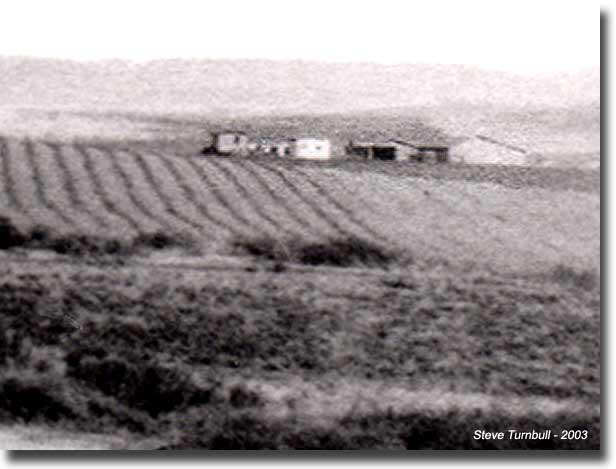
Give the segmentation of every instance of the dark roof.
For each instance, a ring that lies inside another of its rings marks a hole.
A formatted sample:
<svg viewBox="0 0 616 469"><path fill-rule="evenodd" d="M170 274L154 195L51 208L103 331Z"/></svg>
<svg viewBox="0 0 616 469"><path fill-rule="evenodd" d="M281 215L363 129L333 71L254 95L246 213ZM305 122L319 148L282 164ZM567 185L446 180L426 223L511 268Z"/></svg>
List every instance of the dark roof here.
<svg viewBox="0 0 616 469"><path fill-rule="evenodd" d="M450 146L442 144L422 143L415 143L397 139L391 139L386 141L380 142L367 142L363 141L359 142L355 142L351 141L350 144L353 147L357 148L380 147L388 147L396 145L401 145L411 147L421 151L422 150L447 150Z"/></svg>
<svg viewBox="0 0 616 469"><path fill-rule="evenodd" d="M238 130L228 129L226 130L225 130L217 132L212 132L213 135L230 134L235 134L246 135L246 132L241 130Z"/></svg>
<svg viewBox="0 0 616 469"><path fill-rule="evenodd" d="M393 142L403 145L408 146L415 148L419 150L446 150L450 147L448 145L436 143L422 143L410 142L396 139L392 139Z"/></svg>

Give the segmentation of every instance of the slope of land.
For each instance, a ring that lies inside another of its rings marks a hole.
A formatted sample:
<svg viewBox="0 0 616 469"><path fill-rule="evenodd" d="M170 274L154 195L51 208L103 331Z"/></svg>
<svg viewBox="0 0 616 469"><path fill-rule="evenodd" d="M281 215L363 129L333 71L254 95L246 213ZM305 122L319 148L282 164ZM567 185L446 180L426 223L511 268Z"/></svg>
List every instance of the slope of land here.
<svg viewBox="0 0 616 469"><path fill-rule="evenodd" d="M6 107L110 111L141 111L150 113L191 112L221 116L344 112L355 112L379 108L464 105L494 105L504 107L529 106L535 108L562 106L575 106L599 102L599 71L594 69L551 75L517 75L458 65L437 65L350 63L326 63L295 61L237 60L157 60L149 62L130 62L115 60L88 62L20 57L0 57L0 102Z"/></svg>
<svg viewBox="0 0 616 469"><path fill-rule="evenodd" d="M271 448L359 449L494 448L598 448L600 439L599 414L599 292L596 276L563 267L525 276L420 264L392 270L335 268L299 271L271 266L213 272L151 266L91 266L58 262L42 270L35 262L5 263L0 271L2 374L0 378L0 419L30 423L51 422L57 428L115 435L122 431L126 446L157 440L166 448L262 449ZM477 427L489 431L551 429L557 436L547 440L474 440ZM577 439L560 439L563 430L579 431Z"/></svg>
<svg viewBox="0 0 616 469"><path fill-rule="evenodd" d="M121 239L160 231L180 234L195 239L204 253L225 253L230 240L243 235L316 240L353 235L408 251L417 257L446 259L455 264L479 263L497 268L524 270L541 269L564 258L574 267L598 269L600 206L597 173L532 169L509 170L497 166L477 167L446 165L423 170L404 164L342 162L330 165L281 163L272 159L232 159L192 155L181 156L158 150L87 143L68 145L46 141L2 139L0 143L3 169L0 187L4 202L1 211L26 231L41 224L60 234L94 234L104 231L108 237Z"/></svg>
<svg viewBox="0 0 616 469"><path fill-rule="evenodd" d="M600 199L599 172L570 169L335 161L323 164L266 158L238 159L199 155L207 139L200 121L120 118L126 123L101 136L88 127L78 139L72 126L61 139L55 132L21 133L0 140L0 231L5 235L0 272L0 422L28 424L22 439L3 442L13 447L32 443L29 431L59 435L51 444L65 446L76 432L101 434L72 442L83 446L243 449L599 448L600 441ZM306 116L242 121L257 135L269 128L274 138L310 123L315 130L335 122L344 138L369 125L354 126L355 121ZM478 427L488 431L553 429L551 440L474 440L472 434ZM450 137L421 121L392 118L385 127L427 136ZM148 137L127 141L132 125L142 126ZM559 438L570 429L578 439Z"/></svg>

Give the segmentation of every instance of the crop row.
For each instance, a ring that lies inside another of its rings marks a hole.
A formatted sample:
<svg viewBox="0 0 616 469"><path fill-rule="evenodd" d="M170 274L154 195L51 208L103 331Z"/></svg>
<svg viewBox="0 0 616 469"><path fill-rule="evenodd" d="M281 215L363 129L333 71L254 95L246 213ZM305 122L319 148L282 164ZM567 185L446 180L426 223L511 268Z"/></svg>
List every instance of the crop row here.
<svg viewBox="0 0 616 469"><path fill-rule="evenodd" d="M205 242L216 244L230 237L260 235L291 238L301 237L314 239L339 235L359 235L370 239L383 240L383 236L335 197L326 184L299 168L285 168L270 162L175 156L154 151L123 150L97 144L64 144L53 142L1 138L0 143L1 167L0 190L3 194L3 212L22 214L21 225L45 225L60 232L95 233L119 237L157 231L186 233Z"/></svg>

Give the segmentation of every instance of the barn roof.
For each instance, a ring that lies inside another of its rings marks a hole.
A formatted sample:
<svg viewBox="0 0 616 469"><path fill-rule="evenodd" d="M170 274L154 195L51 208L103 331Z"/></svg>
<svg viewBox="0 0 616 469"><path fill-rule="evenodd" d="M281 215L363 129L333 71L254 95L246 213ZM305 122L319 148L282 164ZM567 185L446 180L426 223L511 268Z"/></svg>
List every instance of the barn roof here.
<svg viewBox="0 0 616 469"><path fill-rule="evenodd" d="M213 135L230 134L231 134L238 135L236 134L243 135L247 135L245 131L241 130L227 129L224 130L215 132L212 132Z"/></svg>

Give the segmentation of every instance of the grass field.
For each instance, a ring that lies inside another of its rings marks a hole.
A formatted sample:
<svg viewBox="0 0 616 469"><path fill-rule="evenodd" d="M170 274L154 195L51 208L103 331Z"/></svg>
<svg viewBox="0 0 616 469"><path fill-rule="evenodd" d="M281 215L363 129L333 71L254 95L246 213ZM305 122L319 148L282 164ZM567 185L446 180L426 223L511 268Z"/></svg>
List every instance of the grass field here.
<svg viewBox="0 0 616 469"><path fill-rule="evenodd" d="M600 439L600 280L599 276L600 210L598 171L441 165L420 167L349 162L322 165L261 159L249 160L208 157L154 145L127 145L98 141L67 142L1 137L0 215L10 218L23 240L0 253L0 420L74 431L125 435L127 446L147 438L166 448L339 448L598 448ZM587 430L585 440L473 440L475 431Z"/></svg>
<svg viewBox="0 0 616 469"><path fill-rule="evenodd" d="M331 165L281 163L270 159L240 160L182 155L150 148L86 143L71 144L1 138L2 166L0 190L4 197L3 213L26 231L39 224L58 234L105 233L107 237L124 239L160 231L192 237L204 253L226 254L230 238L247 235L316 239L353 235L412 252L416 256L445 259L455 264L477 263L507 270L540 270L565 258L573 267L598 269L599 241L599 171L586 171L488 166L467 167L460 165L418 168L402 164L342 162Z"/></svg>

